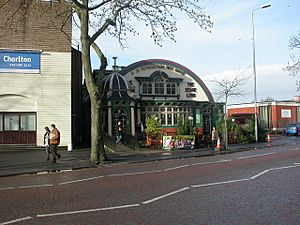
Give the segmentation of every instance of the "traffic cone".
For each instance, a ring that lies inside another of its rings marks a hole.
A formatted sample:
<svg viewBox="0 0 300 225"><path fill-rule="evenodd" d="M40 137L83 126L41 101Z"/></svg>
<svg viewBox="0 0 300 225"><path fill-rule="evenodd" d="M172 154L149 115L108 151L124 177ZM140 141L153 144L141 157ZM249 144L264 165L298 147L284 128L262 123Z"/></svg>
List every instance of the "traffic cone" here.
<svg viewBox="0 0 300 225"><path fill-rule="evenodd" d="M267 136L267 142L272 142L269 134Z"/></svg>
<svg viewBox="0 0 300 225"><path fill-rule="evenodd" d="M217 140L217 144L216 148L217 150L221 150L222 147L221 144L219 136Z"/></svg>

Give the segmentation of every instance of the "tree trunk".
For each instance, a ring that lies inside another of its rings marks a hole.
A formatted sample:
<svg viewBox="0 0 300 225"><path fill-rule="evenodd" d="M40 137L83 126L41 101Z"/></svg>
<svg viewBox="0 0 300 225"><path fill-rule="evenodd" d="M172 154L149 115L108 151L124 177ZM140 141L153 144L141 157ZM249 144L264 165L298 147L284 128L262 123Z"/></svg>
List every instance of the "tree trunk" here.
<svg viewBox="0 0 300 225"><path fill-rule="evenodd" d="M102 124L100 110L100 105L101 107L100 101L97 101L97 99L91 99L91 162L93 162L97 164L101 163L105 160L107 160L107 158L104 147L103 138L103 131L101 130Z"/></svg>
<svg viewBox="0 0 300 225"><path fill-rule="evenodd" d="M229 150L228 149L228 133L227 120L227 116L225 116L224 119L224 139L225 151Z"/></svg>
<svg viewBox="0 0 300 225"><path fill-rule="evenodd" d="M101 101L99 91L92 73L90 48L91 46L90 39L88 33L88 23L89 19L88 10L86 9L81 11L81 34L80 38L82 46L82 59L84 75L85 76L87 89L90 97L91 105L91 162L98 164L102 162L107 159L104 148L103 139L101 132L101 118L100 111ZM88 0L84 0L83 3L88 9Z"/></svg>

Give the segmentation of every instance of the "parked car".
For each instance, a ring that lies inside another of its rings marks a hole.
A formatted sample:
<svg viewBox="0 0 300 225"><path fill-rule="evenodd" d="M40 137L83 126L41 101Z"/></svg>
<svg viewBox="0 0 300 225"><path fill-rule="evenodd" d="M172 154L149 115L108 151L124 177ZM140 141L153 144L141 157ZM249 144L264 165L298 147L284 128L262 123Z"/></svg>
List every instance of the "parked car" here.
<svg viewBox="0 0 300 225"><path fill-rule="evenodd" d="M290 134L295 135L300 135L300 123L294 123L292 124L288 124L285 130L285 134L288 135Z"/></svg>

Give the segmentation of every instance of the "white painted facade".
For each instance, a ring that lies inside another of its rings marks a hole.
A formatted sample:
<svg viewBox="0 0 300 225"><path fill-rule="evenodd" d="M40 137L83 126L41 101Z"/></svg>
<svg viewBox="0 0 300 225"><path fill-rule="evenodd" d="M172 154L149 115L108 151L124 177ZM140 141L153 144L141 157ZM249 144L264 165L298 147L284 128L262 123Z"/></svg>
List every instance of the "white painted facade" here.
<svg viewBox="0 0 300 225"><path fill-rule="evenodd" d="M140 98L141 89L140 91L139 88L139 83L136 77L143 77L147 78L153 73L159 70L165 73L171 78L177 78L184 79L179 83L179 87L177 91L177 94L179 94L179 99L181 100L196 101L209 101L207 94L205 93L203 89L198 82L195 81L190 75L179 69L174 67L168 66L166 66L162 64L163 65L155 65L155 68L151 69L148 68L150 67L145 66L140 67L124 75L128 83L133 85L135 89L134 95L132 97L136 98ZM187 93L186 88L195 88L197 92L191 92L196 95L193 97L187 97ZM148 100L147 99L151 100L153 98L151 97L143 97L144 100ZM194 87L189 87L188 83L193 83ZM155 99L164 99L164 97L157 97L156 95ZM172 99L172 97L168 96L169 99ZM153 91L153 96L155 96L154 92Z"/></svg>
<svg viewBox="0 0 300 225"><path fill-rule="evenodd" d="M71 143L71 70L71 52L66 53L52 52L41 52L40 65L40 73L19 73L14 72L10 73L0 73L0 81L1 85L0 92L0 112L32 112L36 113L36 145L43 145L44 127L54 123L61 132L61 146L66 146Z"/></svg>

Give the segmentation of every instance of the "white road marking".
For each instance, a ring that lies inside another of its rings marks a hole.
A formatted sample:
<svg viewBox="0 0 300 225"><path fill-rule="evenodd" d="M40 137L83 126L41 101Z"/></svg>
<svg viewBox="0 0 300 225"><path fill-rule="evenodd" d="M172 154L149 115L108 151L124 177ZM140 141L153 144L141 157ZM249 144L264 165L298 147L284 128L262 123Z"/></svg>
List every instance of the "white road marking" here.
<svg viewBox="0 0 300 225"><path fill-rule="evenodd" d="M158 197L145 201L139 204L132 204L102 208L91 209L72 211L61 212L45 214L40 214L36 215L37 218L50 217L68 215L86 213L96 212L100 211L104 211L120 209L128 208L137 207L141 206L141 204L145 205L165 198L190 189L191 188L197 188L214 186L219 185L225 185L227 184L240 182L247 181L251 181L271 171L281 170L286 169L300 167L300 163L294 163L294 165L289 166L277 167L268 169L261 172L256 175L255 175L248 179L242 179L232 180L220 182L211 183L196 185L192 185L189 187L185 187ZM4 225L16 223L23 221L32 219L33 218L29 216L27 217L21 218L5 222L0 223L0 225ZM18 188L21 188L39 187L50 186L54 186L52 185L38 185L34 186L22 186ZM14 189L16 188L10 187L5 188L8 189ZM94 179L102 177L103 176L98 176L100 177L94 177Z"/></svg>
<svg viewBox="0 0 300 225"><path fill-rule="evenodd" d="M279 167L268 169L271 171L279 170L292 168L299 167L300 165L294 165L290 166Z"/></svg>
<svg viewBox="0 0 300 225"><path fill-rule="evenodd" d="M141 171L135 172L123 173L115 174L107 175L107 177L123 176L139 175L147 174L152 173L158 173L163 171L161 170L155 170L151 171Z"/></svg>
<svg viewBox="0 0 300 225"><path fill-rule="evenodd" d="M71 211L55 213L45 214L36 215L36 217L40 218L45 217L61 216L66 215L79 214L83 213L87 213L101 211L105 211L118 209L122 209L126 208L137 207L141 205L139 204L132 204L130 205L126 205L110 207L103 208L89 209L85 210Z"/></svg>
<svg viewBox="0 0 300 225"><path fill-rule="evenodd" d="M249 179L240 179L238 180L234 180L219 182L211 183L196 185L191 185L192 188L196 188L203 187L213 186L227 184L234 183L238 182L249 181Z"/></svg>
<svg viewBox="0 0 300 225"><path fill-rule="evenodd" d="M190 189L190 187L186 187L182 188L178 190L171 192L161 196L151 199L147 201L142 202L142 204L148 204L159 200L167 197L178 193L186 190Z"/></svg>
<svg viewBox="0 0 300 225"><path fill-rule="evenodd" d="M203 165L217 163L227 162L231 162L233 160L220 160L218 161L205 162L195 163L191 164L191 166L199 165Z"/></svg>
<svg viewBox="0 0 300 225"><path fill-rule="evenodd" d="M92 177L83 179L70 181L66 182L59 183L59 185L64 185L76 183L85 181L97 179L102 178L104 178L104 176L95 176L97 177Z"/></svg>
<svg viewBox="0 0 300 225"><path fill-rule="evenodd" d="M189 165L183 165L181 166L180 166L175 167L166 169L162 170L165 171L165 172L174 170L186 167L191 166Z"/></svg>
<svg viewBox="0 0 300 225"><path fill-rule="evenodd" d="M207 187L210 186L220 185L239 182L246 181L248 181L253 180L271 171L286 169L298 167L300 167L300 163L294 163L295 165L290 166L278 167L272 168L265 170L264 171L253 176L249 179L245 179L233 180L221 182L210 183L197 185L191 185L191 188Z"/></svg>
<svg viewBox="0 0 300 225"><path fill-rule="evenodd" d="M241 159L245 159L259 157L270 155L278 153L276 152L271 152L273 153L259 154L253 155L240 157L236 158L239 160Z"/></svg>
<svg viewBox="0 0 300 225"><path fill-rule="evenodd" d="M44 184L42 185L36 185L22 186L16 187L20 189L37 188L48 187L52 187L55 185L51 184Z"/></svg>
<svg viewBox="0 0 300 225"><path fill-rule="evenodd" d="M300 165L299 165L296 163L293 163L297 165L288 166L280 167L279 167L268 169L250 178L251 180L255 179L260 176L262 176L262 175L267 173L268 172L278 170L287 169L292 168L299 167Z"/></svg>
<svg viewBox="0 0 300 225"><path fill-rule="evenodd" d="M1 223L0 224L0 225L4 225L11 224L23 221L32 219L33 218L29 216L27 217L21 218L9 221Z"/></svg>
<svg viewBox="0 0 300 225"><path fill-rule="evenodd" d="M300 150L300 148L295 148L290 150L295 151L296 151Z"/></svg>
<svg viewBox="0 0 300 225"><path fill-rule="evenodd" d="M261 176L266 173L270 171L270 169L266 170L258 174L251 177L250 179L252 180L258 178L260 176Z"/></svg>
<svg viewBox="0 0 300 225"><path fill-rule="evenodd" d="M205 162L202 162L190 164L182 165L183 166L174 167L162 170L143 171L133 172L115 174L86 178L82 179L59 183L58 185L65 185L82 182L101 178L110 177L125 176L136 175L140 175L153 173L157 173L166 172L191 166L199 165L203 165L217 163L230 162L233 160L228 160L224 159L224 160ZM52 187L56 185L54 184L46 184L42 185L32 185L28 186L8 187L0 188L0 191L7 190L9 190L31 188ZM273 153L259 154L253 155L240 157L236 159L246 159L250 158L259 157L275 154L278 152L271 152ZM276 168L272 169L271 169L261 172L261 173L251 177L250 179L252 180L272 170L275 170ZM205 184L203 185L199 185L202 186L208 186L212 184ZM291 149L294 150L299 150L300 148L294 148L296 149ZM213 185L217 185L214 182ZM198 185L193 185L196 186L200 186ZM219 183L222 184L223 182ZM230 180L229 183L231 182Z"/></svg>

